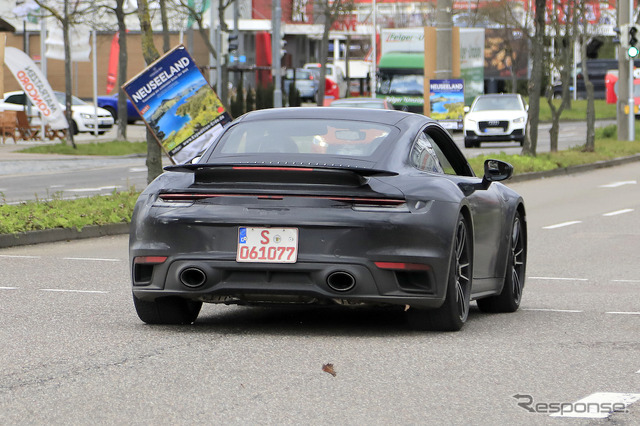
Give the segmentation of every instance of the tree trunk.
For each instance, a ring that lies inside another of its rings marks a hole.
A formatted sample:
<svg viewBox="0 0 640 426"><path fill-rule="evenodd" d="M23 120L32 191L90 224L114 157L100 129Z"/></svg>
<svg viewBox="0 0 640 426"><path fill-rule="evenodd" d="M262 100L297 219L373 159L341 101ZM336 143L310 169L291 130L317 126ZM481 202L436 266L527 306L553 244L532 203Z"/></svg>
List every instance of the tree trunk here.
<svg viewBox="0 0 640 426"><path fill-rule="evenodd" d="M544 53L545 14L546 8L545 0L535 0L536 7L535 16L535 34L533 38L532 55L533 66L529 83L529 101L528 120L524 145L523 143L522 155L536 156L538 131L540 104L540 97L543 73Z"/></svg>
<svg viewBox="0 0 640 426"><path fill-rule="evenodd" d="M171 49L170 42L169 25L168 21L167 14L166 0L159 0L160 9L161 13L161 19L163 31L162 36L163 34L163 52L166 53Z"/></svg>
<svg viewBox="0 0 640 426"><path fill-rule="evenodd" d="M587 40L586 34L584 34L581 43L582 70L584 79L587 99L587 103L586 120L587 128L585 146L584 150L588 152L593 152L595 149L595 116L594 93L593 83L589 79L587 60L587 54L586 50Z"/></svg>
<svg viewBox="0 0 640 426"><path fill-rule="evenodd" d="M124 0L117 0L117 4L115 9L118 25L119 60L118 65L118 93L117 114L118 118L117 127L117 136L119 140L127 140L127 127L128 121L127 96L121 86L126 82L127 70L127 59L126 28L124 8Z"/></svg>
<svg viewBox="0 0 640 426"><path fill-rule="evenodd" d="M70 25L69 10L69 0L64 0L64 8L62 24L63 30L65 65L65 115L69 125L68 138L73 148L76 149L77 147L74 140L74 129L77 127L73 124L71 104L72 105L71 99L72 93L72 67L69 30Z"/></svg>
<svg viewBox="0 0 640 426"><path fill-rule="evenodd" d="M153 42L153 35L147 0L138 0L138 15L140 22L141 31L142 51L146 64L148 65L159 59L160 56ZM147 182L150 183L158 176L162 173L162 151L159 144L151 131L147 129L147 156L146 163L148 171L147 176Z"/></svg>

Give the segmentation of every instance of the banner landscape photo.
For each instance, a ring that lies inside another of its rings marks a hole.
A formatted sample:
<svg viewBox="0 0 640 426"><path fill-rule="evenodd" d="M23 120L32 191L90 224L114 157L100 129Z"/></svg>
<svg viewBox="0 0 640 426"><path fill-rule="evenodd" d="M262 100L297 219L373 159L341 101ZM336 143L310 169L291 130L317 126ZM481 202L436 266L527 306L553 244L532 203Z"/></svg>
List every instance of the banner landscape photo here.
<svg viewBox="0 0 640 426"><path fill-rule="evenodd" d="M184 46L180 45L173 49L125 84L123 88L139 113L166 153L174 163L183 163L195 157L210 144L222 130L224 125L231 122L231 117L225 110L219 98L207 81Z"/></svg>

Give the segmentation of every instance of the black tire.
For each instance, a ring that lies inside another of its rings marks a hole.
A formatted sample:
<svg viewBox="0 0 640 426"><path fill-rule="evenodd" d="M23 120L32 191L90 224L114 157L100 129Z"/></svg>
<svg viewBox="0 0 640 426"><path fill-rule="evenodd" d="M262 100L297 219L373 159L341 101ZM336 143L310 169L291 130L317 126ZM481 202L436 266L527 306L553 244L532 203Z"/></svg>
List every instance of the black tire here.
<svg viewBox="0 0 640 426"><path fill-rule="evenodd" d="M494 313L503 312L514 312L518 310L521 301L524 284L526 265L527 246L526 241L526 232L524 232L523 223L520 213L516 213L511 229L510 244L507 253L507 265L503 288L499 295L477 300L477 305L481 311Z"/></svg>
<svg viewBox="0 0 640 426"><path fill-rule="evenodd" d="M114 120L114 122L117 122L117 110L110 106L105 106L104 109L108 111L112 116Z"/></svg>
<svg viewBox="0 0 640 426"><path fill-rule="evenodd" d="M134 306L139 317L142 321L148 324L181 325L193 323L196 319L202 306L202 302L197 302L177 297L167 297L155 299L154 301L148 301L140 299L133 295Z"/></svg>
<svg viewBox="0 0 640 426"><path fill-rule="evenodd" d="M473 141L465 137L464 142L465 149L466 148L473 148L475 145Z"/></svg>
<svg viewBox="0 0 640 426"><path fill-rule="evenodd" d="M76 123L77 122L73 121L71 123L70 129L73 135L75 135L79 134L78 128Z"/></svg>
<svg viewBox="0 0 640 426"><path fill-rule="evenodd" d="M411 328L418 330L451 331L459 331L465 323L468 317L472 280L472 242L469 237L471 233L464 217L460 213L455 234L454 248L451 255L450 267L445 300L441 307L429 310L412 308L407 311L407 319Z"/></svg>

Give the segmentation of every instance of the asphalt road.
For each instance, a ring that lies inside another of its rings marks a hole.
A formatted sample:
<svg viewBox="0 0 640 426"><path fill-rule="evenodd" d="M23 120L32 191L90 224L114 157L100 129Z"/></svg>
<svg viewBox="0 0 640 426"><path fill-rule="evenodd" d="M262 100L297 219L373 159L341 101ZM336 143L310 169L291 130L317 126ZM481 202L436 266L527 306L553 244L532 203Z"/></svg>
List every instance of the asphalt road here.
<svg viewBox="0 0 640 426"><path fill-rule="evenodd" d="M100 157L38 156L31 154L16 154L15 149L34 144L21 142L19 146L9 145L0 145L0 202L15 203L26 200L45 199L54 197L71 198L104 194L133 187L141 191L147 185L147 172L144 157L128 157L114 158ZM456 132L453 138L468 158L482 154L504 152L508 154L519 154L522 148L516 143L507 142L483 144L480 149L464 149L462 133ZM561 129L560 149L566 149L572 146L584 144L586 127L582 122L562 122ZM548 133L549 124L541 124L539 132L538 152L548 152L550 148ZM132 141L146 139L146 128L143 124L128 125L128 138ZM115 129L96 139L99 141L114 140L117 134ZM83 134L76 137L78 143L88 142L96 140L95 136ZM601 127L610 123L606 121L597 124Z"/></svg>
<svg viewBox="0 0 640 426"><path fill-rule="evenodd" d="M0 249L2 311L0 318L0 424L426 424L640 424L640 374L640 273L637 254L640 250L640 204L637 163L579 174L511 184L523 194L528 209L529 253L526 286L521 310L513 314L488 315L473 308L465 328L459 333L408 332L400 312L369 309L271 309L206 305L194 326L146 326L138 320L131 302L126 236ZM333 364L336 376L323 371L323 364ZM562 407L563 414L583 417L550 417ZM614 403L622 412L609 414ZM598 413L584 414L588 407Z"/></svg>

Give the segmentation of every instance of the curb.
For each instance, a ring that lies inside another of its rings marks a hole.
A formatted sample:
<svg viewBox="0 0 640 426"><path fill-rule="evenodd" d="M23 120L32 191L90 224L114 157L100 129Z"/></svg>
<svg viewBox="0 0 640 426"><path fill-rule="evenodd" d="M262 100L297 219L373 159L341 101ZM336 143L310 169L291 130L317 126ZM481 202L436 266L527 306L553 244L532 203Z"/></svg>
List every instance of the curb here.
<svg viewBox="0 0 640 426"><path fill-rule="evenodd" d="M4 248L27 245L100 237L104 236L125 234L129 233L129 223L120 223L103 225L86 226L79 230L72 228L60 228L38 231L32 231L15 234L4 234L0 235L0 248ZM513 176L508 182L514 183L578 173L640 161L640 154L632 156L582 165L556 169L547 171L521 174Z"/></svg>
<svg viewBox="0 0 640 426"><path fill-rule="evenodd" d="M115 224L84 226L80 231L74 228L59 228L37 231L32 231L13 234L4 234L0 235L0 248L64 241L100 237L104 236L125 234L129 233L130 223L119 223Z"/></svg>
<svg viewBox="0 0 640 426"><path fill-rule="evenodd" d="M508 182L513 183L545 178L572 174L585 172L603 168L612 167L630 163L640 161L640 154L636 154L628 157L623 157L615 159L580 165L561 168L540 172L525 173L513 176Z"/></svg>

